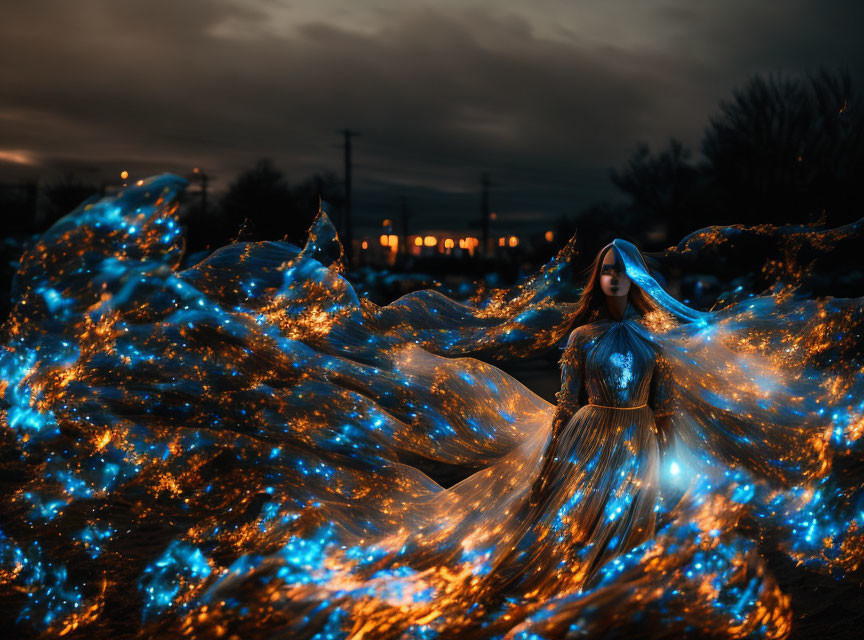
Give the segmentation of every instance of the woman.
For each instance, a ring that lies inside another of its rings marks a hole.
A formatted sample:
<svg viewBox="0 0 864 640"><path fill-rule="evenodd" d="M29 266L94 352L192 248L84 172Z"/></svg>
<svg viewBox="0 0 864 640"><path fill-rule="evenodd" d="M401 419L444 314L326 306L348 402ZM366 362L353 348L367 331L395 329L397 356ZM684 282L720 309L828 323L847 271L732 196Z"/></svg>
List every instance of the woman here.
<svg viewBox="0 0 864 640"><path fill-rule="evenodd" d="M527 519L539 525L567 532L566 544L560 534L552 552L535 553L531 561L536 573L548 574L548 569L536 570L540 562L549 566L561 565L562 555L568 571L585 580L610 557L635 546L653 536L659 471L660 449L672 412L672 383L669 368L655 346L634 327L656 308L647 296L628 277L618 248L626 241L617 240L603 248L597 256L580 299L561 362L562 384L553 421L551 441L544 455L544 464L534 484L530 501L535 510ZM581 495L577 501L571 496L575 492ZM590 543L590 553L581 548Z"/></svg>
<svg viewBox="0 0 864 640"><path fill-rule="evenodd" d="M619 239L601 253L577 308L555 301L563 261L552 262L515 296L472 309L427 291L379 308L362 301L337 269L338 242L325 216L318 219L303 250L281 242L231 244L185 271L179 269L182 248L175 203L184 183L167 175L75 211L55 225L21 259L1 362L6 460L14 460L0 541L0 608L49 635L99 624L104 637L143 614L146 634L256 637L266 633L368 637L483 637L529 631L551 638L576 625L589 636L631 624L650 631L632 612L642 611L666 630L696 625L782 636L789 606L764 570L757 550L736 533L736 520L750 502L771 508L753 513L786 544L788 524L805 498L783 486L811 486L829 471L818 408L841 415L839 398L854 391L852 369L836 368L817 408L805 368L793 375L749 349L758 342L798 366L810 356L778 341L807 318L816 341L839 313L861 307L857 301L831 309L755 301L720 314L702 314L670 298L651 276L635 247ZM563 360L559 407L552 407L502 371L472 358L440 357L482 348L549 347L575 322ZM446 490L412 465L418 459L478 471ZM855 489L829 512L839 531L857 516ZM858 549L838 532L827 537L843 563ZM815 547L788 546L804 558L822 558L825 548Z"/></svg>

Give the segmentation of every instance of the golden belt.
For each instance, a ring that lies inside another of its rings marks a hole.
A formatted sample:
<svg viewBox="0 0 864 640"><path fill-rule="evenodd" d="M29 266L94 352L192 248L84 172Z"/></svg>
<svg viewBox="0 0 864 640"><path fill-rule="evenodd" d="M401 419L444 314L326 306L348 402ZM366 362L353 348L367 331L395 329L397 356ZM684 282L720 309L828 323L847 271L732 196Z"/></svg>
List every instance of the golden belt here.
<svg viewBox="0 0 864 640"><path fill-rule="evenodd" d="M600 405L592 403L588 403L587 407L589 406L607 409L624 410L636 410L647 407L647 403L639 406L633 407L628 407L610 406Z"/></svg>

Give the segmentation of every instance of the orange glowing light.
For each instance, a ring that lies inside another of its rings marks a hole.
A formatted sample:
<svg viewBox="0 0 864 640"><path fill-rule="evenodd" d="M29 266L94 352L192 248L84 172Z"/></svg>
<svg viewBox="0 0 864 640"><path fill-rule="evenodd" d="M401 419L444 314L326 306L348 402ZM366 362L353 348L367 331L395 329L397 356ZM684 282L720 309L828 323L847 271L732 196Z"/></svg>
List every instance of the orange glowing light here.
<svg viewBox="0 0 864 640"><path fill-rule="evenodd" d="M507 239L504 237L500 237L498 240L498 244L501 248L502 247L506 246Z"/></svg>
<svg viewBox="0 0 864 640"><path fill-rule="evenodd" d="M455 244L453 239L448 238L444 240L444 245L445 249L450 249L454 248Z"/></svg>
<svg viewBox="0 0 864 640"><path fill-rule="evenodd" d="M97 442L97 450L102 450L110 443L112 436L111 432L106 430L102 435Z"/></svg>
<svg viewBox="0 0 864 640"><path fill-rule="evenodd" d="M368 241L364 240L361 245L361 248L364 250L368 249Z"/></svg>
<svg viewBox="0 0 864 640"><path fill-rule="evenodd" d="M0 150L0 161L4 161L22 165L32 165L36 164L36 158L34 154L28 151L22 150Z"/></svg>
<svg viewBox="0 0 864 640"><path fill-rule="evenodd" d="M137 186L142 186L144 182L143 180L138 180L136 183Z"/></svg>
<svg viewBox="0 0 864 640"><path fill-rule="evenodd" d="M390 227L392 225L392 221L389 219L385 219L382 224L382 226L386 227Z"/></svg>
<svg viewBox="0 0 864 640"><path fill-rule="evenodd" d="M552 242L554 239L554 232L550 230L549 230L545 232L545 240L548 242Z"/></svg>
<svg viewBox="0 0 864 640"><path fill-rule="evenodd" d="M129 175L128 171L124 170L123 169L120 174L121 179L125 180L127 179Z"/></svg>
<svg viewBox="0 0 864 640"><path fill-rule="evenodd" d="M509 242L508 242L510 247L514 247L518 246L519 242L518 237L514 236L509 237Z"/></svg>
<svg viewBox="0 0 864 640"><path fill-rule="evenodd" d="M416 236L414 240L414 242L415 246L420 247L423 245L423 238L420 236Z"/></svg>
<svg viewBox="0 0 864 640"><path fill-rule="evenodd" d="M398 247L398 236L392 234L388 236L388 245L394 252Z"/></svg>
<svg viewBox="0 0 864 640"><path fill-rule="evenodd" d="M380 245L384 247L387 247L389 243L388 240L388 235L386 234L382 234L379 238Z"/></svg>
<svg viewBox="0 0 864 640"><path fill-rule="evenodd" d="M431 236L426 236L423 240L423 244L427 247L433 247L437 245L437 238L434 236L429 235Z"/></svg>

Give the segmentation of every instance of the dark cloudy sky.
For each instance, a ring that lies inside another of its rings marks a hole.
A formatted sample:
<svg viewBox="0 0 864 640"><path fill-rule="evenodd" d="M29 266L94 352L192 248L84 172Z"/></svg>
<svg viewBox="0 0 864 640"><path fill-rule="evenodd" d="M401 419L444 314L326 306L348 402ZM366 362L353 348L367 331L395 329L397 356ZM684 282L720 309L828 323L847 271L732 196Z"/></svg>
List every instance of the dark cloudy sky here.
<svg viewBox="0 0 864 640"><path fill-rule="evenodd" d="M28 171L44 175L65 166L115 177L124 167L136 177L168 170L183 173L198 165L222 185L261 156L270 156L295 181L321 170L341 171L340 128L349 127L362 133L355 141L356 217L369 226L392 214L400 195L408 196L419 228L463 226L479 209L479 176L487 170L495 183L491 200L504 228L542 227L597 200L616 196L607 171L624 163L639 140L661 147L671 135L697 148L703 126L719 101L755 72L815 70L819 65L848 68L862 87L864 4L861 0L445 0L421 2L397 0L1 0L0 15L0 180Z"/></svg>

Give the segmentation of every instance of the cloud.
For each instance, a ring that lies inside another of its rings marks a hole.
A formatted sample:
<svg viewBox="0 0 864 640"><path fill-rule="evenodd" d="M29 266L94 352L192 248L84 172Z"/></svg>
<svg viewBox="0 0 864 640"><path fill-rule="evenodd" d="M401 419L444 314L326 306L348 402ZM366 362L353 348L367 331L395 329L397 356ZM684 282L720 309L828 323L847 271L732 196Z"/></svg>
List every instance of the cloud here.
<svg viewBox="0 0 864 640"><path fill-rule="evenodd" d="M638 140L659 144L673 134L694 145L716 102L754 71L861 59L846 43L853 41L850 20L862 11L849 2L842 16L800 0L773 9L746 3L683 2L531 3L504 2L362 3L328 0L314 3L205 1L58 0L4 4L0 38L0 55L11 62L0 68L0 130L5 148L20 150L47 166L81 161L109 170L120 165L135 172L204 168L221 184L260 156L270 156L298 181L313 171L341 169L338 128L356 128L356 216L372 225L405 193L412 199L418 217L456 225L477 212L480 173L488 171L494 176L493 203L504 220L534 214L550 219L612 194L607 168L624 162Z"/></svg>
<svg viewBox="0 0 864 640"><path fill-rule="evenodd" d="M35 157L31 152L24 150L4 149L0 149L0 163L7 163L19 165L32 166L38 163Z"/></svg>

